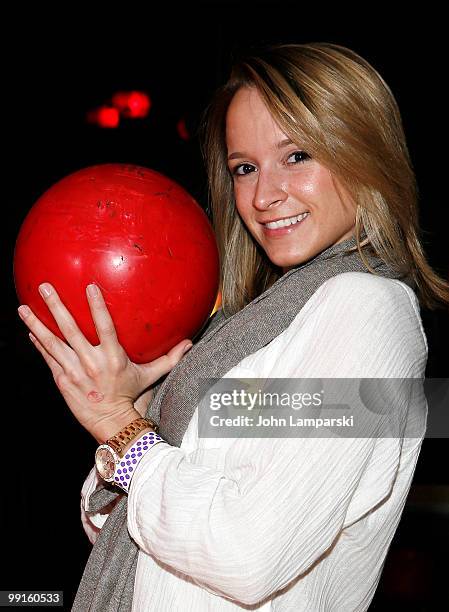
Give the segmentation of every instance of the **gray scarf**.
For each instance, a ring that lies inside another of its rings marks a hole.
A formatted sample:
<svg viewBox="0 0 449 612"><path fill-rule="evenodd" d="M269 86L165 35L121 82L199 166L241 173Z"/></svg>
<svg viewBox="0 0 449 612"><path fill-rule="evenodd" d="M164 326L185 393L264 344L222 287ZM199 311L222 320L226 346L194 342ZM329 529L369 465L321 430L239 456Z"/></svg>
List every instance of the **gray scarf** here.
<svg viewBox="0 0 449 612"><path fill-rule="evenodd" d="M156 385L152 401L147 410L146 416L158 422L161 435L169 444L180 447L185 432L199 402L198 390L200 378L220 378L245 358L268 344L288 327L307 301L326 280L341 273L354 271L367 272L357 250L347 255L342 252L356 245L355 237L329 247L311 260L287 272L262 294L233 316L225 318L221 310L216 313L192 348L165 378ZM123 494L106 521L90 554L72 609L76 612L130 612L132 605L135 575L139 549L129 535L127 528L127 496ZM106 506L121 493L112 485L106 483L90 497L89 510L97 512ZM365 249L367 260L378 275L391 278L399 278L413 288L413 283L409 277L405 278Z"/></svg>

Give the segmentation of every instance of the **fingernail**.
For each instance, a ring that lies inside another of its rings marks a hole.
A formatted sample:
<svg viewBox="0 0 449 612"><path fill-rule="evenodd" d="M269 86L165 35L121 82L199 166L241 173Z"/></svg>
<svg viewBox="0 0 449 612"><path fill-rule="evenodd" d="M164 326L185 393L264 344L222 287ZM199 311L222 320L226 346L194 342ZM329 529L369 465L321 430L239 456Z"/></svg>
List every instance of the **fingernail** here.
<svg viewBox="0 0 449 612"><path fill-rule="evenodd" d="M189 349L190 350L192 348L193 344L189 344L184 347L183 354L187 353Z"/></svg>
<svg viewBox="0 0 449 612"><path fill-rule="evenodd" d="M31 313L30 309L25 305L21 305L18 309L19 316L21 316L21 318L25 318L29 316Z"/></svg>
<svg viewBox="0 0 449 612"><path fill-rule="evenodd" d="M96 285L94 284L89 284L87 287L87 292L90 297L96 297L98 294L98 289Z"/></svg>
<svg viewBox="0 0 449 612"><path fill-rule="evenodd" d="M50 296L52 292L50 285L46 283L39 285L39 291L41 295L41 296L45 298Z"/></svg>

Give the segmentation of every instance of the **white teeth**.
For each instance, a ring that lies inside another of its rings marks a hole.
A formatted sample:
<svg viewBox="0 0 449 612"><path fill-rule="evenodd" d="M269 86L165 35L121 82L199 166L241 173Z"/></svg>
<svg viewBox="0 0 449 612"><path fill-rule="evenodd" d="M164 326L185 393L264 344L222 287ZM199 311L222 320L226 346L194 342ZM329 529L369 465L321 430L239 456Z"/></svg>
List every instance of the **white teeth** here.
<svg viewBox="0 0 449 612"><path fill-rule="evenodd" d="M305 218L309 213L307 211L306 213L285 219L274 222L272 222L264 224L265 226L266 227L270 229L274 229L282 227L286 227L290 225L295 224Z"/></svg>

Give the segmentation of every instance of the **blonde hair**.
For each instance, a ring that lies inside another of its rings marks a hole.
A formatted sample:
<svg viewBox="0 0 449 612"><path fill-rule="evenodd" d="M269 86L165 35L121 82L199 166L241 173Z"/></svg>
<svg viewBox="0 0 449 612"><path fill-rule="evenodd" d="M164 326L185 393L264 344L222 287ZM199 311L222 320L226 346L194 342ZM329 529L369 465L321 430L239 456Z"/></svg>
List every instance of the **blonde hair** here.
<svg viewBox="0 0 449 612"><path fill-rule="evenodd" d="M228 316L238 311L268 288L282 275L282 271L270 262L263 250L252 238L236 210L232 177L227 165L226 128L226 113L234 94L242 87L256 87L269 110L283 131L312 157L331 171L356 203L355 247L369 272L374 273L364 254L369 250L389 264L402 275L410 275L416 285L416 292L422 305L430 309L449 304L449 284L435 273L427 262L419 237L418 190L397 103L388 85L371 65L352 50L330 43L275 45L235 63L227 83L219 89L206 110L201 128L202 145L209 181L209 201L221 259L221 294L224 313Z"/></svg>

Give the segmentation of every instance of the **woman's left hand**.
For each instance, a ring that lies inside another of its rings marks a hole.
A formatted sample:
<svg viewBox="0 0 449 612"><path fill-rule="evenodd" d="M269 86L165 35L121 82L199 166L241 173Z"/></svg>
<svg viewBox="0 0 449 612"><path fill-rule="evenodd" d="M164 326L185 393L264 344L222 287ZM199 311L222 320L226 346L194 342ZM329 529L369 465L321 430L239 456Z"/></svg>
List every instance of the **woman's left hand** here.
<svg viewBox="0 0 449 612"><path fill-rule="evenodd" d="M48 282L40 286L41 294L68 344L53 334L32 312L28 306L22 305L17 311L31 332L30 337L48 365L58 388L72 412L81 425L95 437L98 442L103 442L140 415L132 403L146 389L169 371L180 361L191 341L182 340L166 354L147 364L137 364L132 362L118 341L114 324L98 286L91 285L95 290L92 295L87 291L88 302L100 342L96 347L90 344L80 330L71 314L63 304L54 288Z"/></svg>

